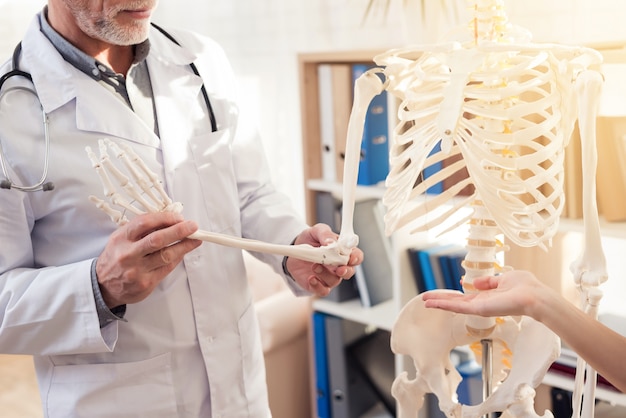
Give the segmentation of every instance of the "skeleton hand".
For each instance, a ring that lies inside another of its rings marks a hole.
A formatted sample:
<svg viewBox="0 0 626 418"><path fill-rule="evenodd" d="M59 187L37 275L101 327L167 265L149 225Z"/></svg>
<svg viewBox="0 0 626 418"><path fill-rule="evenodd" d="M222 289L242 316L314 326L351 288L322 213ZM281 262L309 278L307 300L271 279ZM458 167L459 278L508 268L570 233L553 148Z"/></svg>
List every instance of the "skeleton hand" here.
<svg viewBox="0 0 626 418"><path fill-rule="evenodd" d="M98 158L90 147L86 147L86 151L104 187L104 192L107 200L115 206L120 207L122 211L117 210L104 200L93 196L88 197L119 226L128 223L127 212L139 215L147 213L168 212L180 213L183 209L180 203L172 201L166 193L158 178L137 155L130 147L105 139L99 141L100 156ZM308 244L294 245L279 245L199 230L188 237L190 238L251 251L281 255L324 265L343 266L349 263L350 254L344 255L340 253L337 243L330 244L323 247L314 247ZM130 177L117 167L109 157L108 149L112 150L117 158L121 160ZM123 188L127 196L122 195L113 184L111 177Z"/></svg>
<svg viewBox="0 0 626 418"><path fill-rule="evenodd" d="M328 295L331 289L339 285L343 279L348 279L354 275L354 267L363 260L363 254L361 250L357 248L353 248L349 253L349 262L343 266L324 266L317 264L306 263L297 259L288 258L286 266L292 277L305 289L319 296L324 296ZM312 227L302 232L297 238L295 244L307 244L315 246L325 243L330 243L335 246L339 240L337 236L326 224L317 224Z"/></svg>

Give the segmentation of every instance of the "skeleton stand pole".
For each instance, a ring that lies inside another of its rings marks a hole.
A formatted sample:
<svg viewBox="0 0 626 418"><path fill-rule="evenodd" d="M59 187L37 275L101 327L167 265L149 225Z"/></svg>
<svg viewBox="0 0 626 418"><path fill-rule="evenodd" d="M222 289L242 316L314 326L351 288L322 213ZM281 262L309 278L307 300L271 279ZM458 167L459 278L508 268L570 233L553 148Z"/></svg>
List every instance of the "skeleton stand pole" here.
<svg viewBox="0 0 626 418"><path fill-rule="evenodd" d="M487 399L492 393L493 361L493 339L481 339L482 353L482 371L483 393L483 401ZM490 418L496 415L495 414L489 413L483 416L483 418Z"/></svg>
<svg viewBox="0 0 626 418"><path fill-rule="evenodd" d="M474 291L472 283L474 277L494 273L496 242L495 236L498 231L497 226L481 202L477 201L473 203L476 212L470 223L470 236L468 240L468 253L464 262L466 273L464 280L464 286L468 287L470 291ZM472 317L468 323L471 330L477 333L484 333L484 337L480 339L482 348L482 366L483 402L492 394L493 384L493 340L487 336L495 324L492 319L488 320ZM491 418L492 414L486 414L482 418Z"/></svg>

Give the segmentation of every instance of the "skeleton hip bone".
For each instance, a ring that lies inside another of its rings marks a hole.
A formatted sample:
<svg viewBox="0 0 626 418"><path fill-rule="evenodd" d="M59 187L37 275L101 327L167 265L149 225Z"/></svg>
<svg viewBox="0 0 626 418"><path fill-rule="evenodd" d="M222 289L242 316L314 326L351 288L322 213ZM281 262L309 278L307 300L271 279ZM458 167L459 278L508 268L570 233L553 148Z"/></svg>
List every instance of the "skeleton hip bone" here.
<svg viewBox="0 0 626 418"><path fill-rule="evenodd" d="M451 362L449 354L452 349L458 346L475 343L477 338L466 330L466 316L453 313L425 308L421 297L417 296L407 303L400 313L392 330L391 347L394 353L409 355L413 360L416 371L415 379L409 380L405 371L394 382L392 392L398 402L398 418L415 418L425 393L433 393L438 397L440 409L450 417L478 417L493 411L504 411L511 407L517 411L516 417L536 417L532 402L528 405L527 393L539 384L550 365L559 355L560 340L543 325L527 317L517 318L496 318L497 325L489 336L494 344L493 379L495 390L482 404L472 406L457 403L456 390L461 378Z"/></svg>

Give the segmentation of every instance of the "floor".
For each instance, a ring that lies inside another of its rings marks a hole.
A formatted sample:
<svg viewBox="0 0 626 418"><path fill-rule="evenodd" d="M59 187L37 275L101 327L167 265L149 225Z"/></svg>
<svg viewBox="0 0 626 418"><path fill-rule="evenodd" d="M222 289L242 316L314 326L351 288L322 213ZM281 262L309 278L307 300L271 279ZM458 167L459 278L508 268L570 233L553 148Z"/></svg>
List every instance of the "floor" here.
<svg viewBox="0 0 626 418"><path fill-rule="evenodd" d="M39 418L43 417L39 395L34 370L32 359L30 356L13 355L0 355L0 418Z"/></svg>
<svg viewBox="0 0 626 418"><path fill-rule="evenodd" d="M0 355L0 418L42 418L41 404L35 377L32 359L30 356L14 355ZM596 407L596 418L621 418L626 416L626 407L616 407L600 402ZM379 417L384 417L389 415L379 415L375 414L366 416Z"/></svg>

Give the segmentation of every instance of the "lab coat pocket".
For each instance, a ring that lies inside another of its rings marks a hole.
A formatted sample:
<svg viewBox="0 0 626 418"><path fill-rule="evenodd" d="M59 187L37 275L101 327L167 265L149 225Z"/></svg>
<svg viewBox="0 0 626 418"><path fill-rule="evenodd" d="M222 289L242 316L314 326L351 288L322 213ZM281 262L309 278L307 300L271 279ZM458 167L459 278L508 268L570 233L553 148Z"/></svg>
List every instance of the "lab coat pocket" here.
<svg viewBox="0 0 626 418"><path fill-rule="evenodd" d="M178 414L173 386L170 353L147 360L128 363L71 365L57 366L53 368L51 385L45 406L50 417L154 417L172 417Z"/></svg>
<svg viewBox="0 0 626 418"><path fill-rule="evenodd" d="M189 143L197 176L198 187L197 192L202 207L207 211L203 215L207 217L207 222L213 232L221 232L231 229L234 224L238 222L239 216L239 203L231 145L232 137L230 130L223 130L197 136L191 139ZM184 186L189 191L189 182Z"/></svg>

